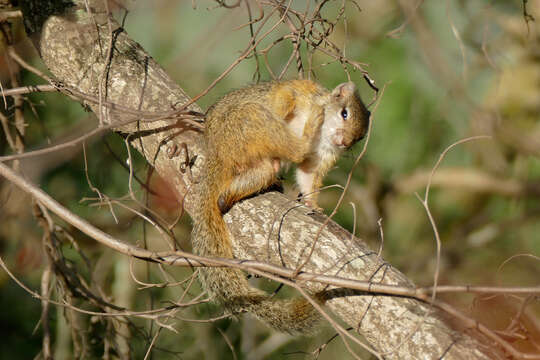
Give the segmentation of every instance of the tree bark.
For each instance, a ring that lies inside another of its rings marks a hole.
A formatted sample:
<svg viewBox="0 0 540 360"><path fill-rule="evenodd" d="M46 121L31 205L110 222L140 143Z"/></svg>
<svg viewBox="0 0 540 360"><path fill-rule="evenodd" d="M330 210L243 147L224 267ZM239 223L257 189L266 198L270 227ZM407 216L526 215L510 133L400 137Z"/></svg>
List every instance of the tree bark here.
<svg viewBox="0 0 540 360"><path fill-rule="evenodd" d="M172 117L150 122L143 120L152 118L151 113L169 113L189 102L189 97L145 51L107 14L103 0L88 0L89 7L81 0L71 2L55 0L25 0L23 6L26 26L44 62L60 86L65 85L91 97L81 102L91 108L103 124L118 124L138 117L120 107L142 112L139 121L116 127L115 131L128 138L130 142L174 189L189 213L195 199L198 170L204 158L204 151L200 132L194 127L178 122ZM487 359L478 342L467 335L453 331L439 316L438 312L422 302L405 298L351 292L352 296L336 297L328 302L326 307L365 338L370 347L382 357L390 359ZM325 218L321 215L308 215L306 208L278 193L269 193L238 203L225 217L234 238L235 256L244 259L255 259L294 268L305 259ZM317 239L314 251L304 270L312 272L380 283L414 287L413 283L360 241L331 220ZM193 178L189 177L184 149L188 150L191 159L197 156L192 167ZM320 289L320 285L306 282L307 290ZM195 103L187 107L194 111L201 111Z"/></svg>

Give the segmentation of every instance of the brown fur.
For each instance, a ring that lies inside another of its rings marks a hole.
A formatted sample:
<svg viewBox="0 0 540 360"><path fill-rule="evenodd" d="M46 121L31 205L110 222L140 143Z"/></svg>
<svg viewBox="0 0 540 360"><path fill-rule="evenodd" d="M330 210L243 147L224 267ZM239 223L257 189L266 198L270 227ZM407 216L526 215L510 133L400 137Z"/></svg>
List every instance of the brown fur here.
<svg viewBox="0 0 540 360"><path fill-rule="evenodd" d="M322 143L331 142L325 132L325 122L331 122L330 117L346 108L350 113L336 139L349 147L365 135L369 114L358 96L352 83L341 84L331 93L316 83L308 80L293 80L284 82L273 82L256 85L234 91L226 95L209 109L206 119L205 139L207 148L207 158L203 169L200 200L194 215L194 228L192 237L194 253L205 256L232 258L232 248L228 230L221 214L221 209L228 209L232 204L273 184L280 166L284 162L296 163L309 177L313 176L313 184L309 183L300 190L316 192L305 202L316 208L316 193L322 183L323 177L336 161L339 144L335 149L330 146L328 152ZM263 291L250 287L242 270L227 268L201 268L201 279L203 286L213 298L233 314L251 312L275 329L291 333L307 332L313 329L319 318L317 312L305 299L283 300L272 299ZM302 126L301 134L295 133L292 126ZM322 304L324 298L320 294L316 296Z"/></svg>

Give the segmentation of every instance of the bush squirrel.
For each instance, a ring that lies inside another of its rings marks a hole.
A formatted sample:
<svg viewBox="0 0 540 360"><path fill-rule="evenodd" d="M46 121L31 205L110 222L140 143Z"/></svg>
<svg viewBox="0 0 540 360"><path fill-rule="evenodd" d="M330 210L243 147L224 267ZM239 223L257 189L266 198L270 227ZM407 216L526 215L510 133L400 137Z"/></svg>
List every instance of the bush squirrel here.
<svg viewBox="0 0 540 360"><path fill-rule="evenodd" d="M370 114L357 93L354 82L342 83L330 92L315 82L308 80L292 80L258 84L230 92L209 108L206 116L204 137L206 145L206 160L202 170L199 201L193 214L194 225L192 239L194 252L200 256L232 258L233 254L228 230L222 216L235 202L269 187L277 181L277 174L281 166L288 162L297 164L297 181L306 205L317 210L317 196L324 176L335 163L340 153L364 137L367 131ZM289 300L275 300L264 292L249 285L245 274L238 268L200 268L200 281L211 297L233 314L250 312L277 330L292 333L309 332L319 320L319 314L305 298ZM316 293L315 298L324 304L324 296Z"/></svg>

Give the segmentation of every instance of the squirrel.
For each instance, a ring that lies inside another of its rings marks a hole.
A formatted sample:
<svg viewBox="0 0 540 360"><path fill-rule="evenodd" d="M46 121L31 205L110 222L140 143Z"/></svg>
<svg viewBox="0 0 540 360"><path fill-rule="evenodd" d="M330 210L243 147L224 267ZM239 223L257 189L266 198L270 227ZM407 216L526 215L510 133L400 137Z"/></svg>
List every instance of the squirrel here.
<svg viewBox="0 0 540 360"><path fill-rule="evenodd" d="M323 178L336 161L342 151L349 148L364 137L368 128L370 114L358 94L354 82L341 83L331 92L312 80L290 80L262 83L235 90L227 94L209 108L206 115L204 137L206 148L206 159L202 168L199 197L193 216L194 223L192 236L193 250L198 255L210 257L233 258L230 236L222 215L236 202L269 187L277 182L277 175L281 167L287 163L297 163L297 182L306 205L316 210L321 210L317 205L317 197ZM228 312L235 314L250 312L274 329L292 334L311 332L320 319L320 315L306 299L276 300L263 291L250 286L244 273L240 269L213 267L200 269L200 279L203 287L215 301L223 305ZM322 305L325 301L324 293L313 295Z"/></svg>

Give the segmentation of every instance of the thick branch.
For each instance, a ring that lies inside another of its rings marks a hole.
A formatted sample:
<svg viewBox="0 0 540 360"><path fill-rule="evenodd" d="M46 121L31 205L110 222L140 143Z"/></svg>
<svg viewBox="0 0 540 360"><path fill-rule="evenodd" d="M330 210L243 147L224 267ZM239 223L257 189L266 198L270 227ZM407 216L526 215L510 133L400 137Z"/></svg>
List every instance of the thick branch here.
<svg viewBox="0 0 540 360"><path fill-rule="evenodd" d="M87 103L104 124L125 122L134 115L110 109L106 104L113 103L145 112L163 113L177 109L190 101L185 93L141 47L131 39L114 21L110 21L103 7L104 0L89 1L91 13L87 12L85 1L75 1L76 6L66 7L64 16L47 14L47 19L42 28L34 27L32 35L44 62L57 80L101 101ZM418 301L398 297L362 295L335 298L329 301L328 308L366 338L372 348L387 358L464 359L487 359L480 351L480 345L473 339L453 331L426 305ZM325 217L306 215L307 209L290 200L279 194L272 193L245 201L233 208L226 218L234 237L235 255L239 258L253 259L293 267L303 262ZM163 178L170 182L181 200L186 195L197 193L188 172L181 172L185 167L185 154L171 150L187 148L190 156L198 155L193 171L196 178L203 157L200 134L188 126L181 126L172 118L151 122L137 122L117 128L118 132L127 137ZM402 274L381 259L362 242L331 221L318 238L315 251L304 270L355 279L413 287L412 283ZM187 196L184 204L189 213L195 197ZM26 3L46 3L46 0L27 0ZM308 289L312 290L317 286L307 283ZM190 110L201 111L193 104ZM183 156L169 156L178 153Z"/></svg>

